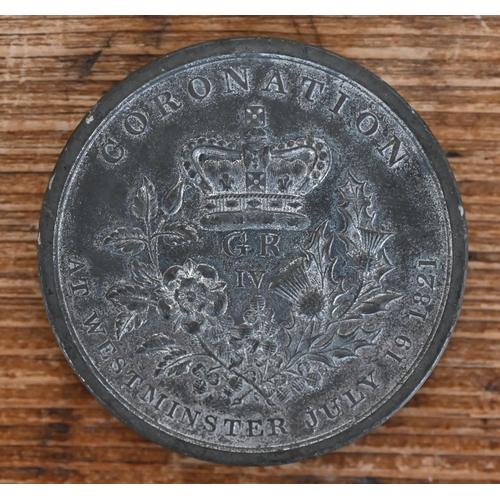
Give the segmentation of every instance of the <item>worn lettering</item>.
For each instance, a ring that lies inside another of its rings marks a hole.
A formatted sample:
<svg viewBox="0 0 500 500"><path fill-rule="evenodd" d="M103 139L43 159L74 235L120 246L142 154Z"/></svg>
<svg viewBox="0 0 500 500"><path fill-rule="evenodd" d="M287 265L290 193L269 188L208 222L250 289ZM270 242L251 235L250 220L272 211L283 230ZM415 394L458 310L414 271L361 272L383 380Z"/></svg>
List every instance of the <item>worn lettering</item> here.
<svg viewBox="0 0 500 500"><path fill-rule="evenodd" d="M165 92L160 94L153 99L153 101L160 112L162 116L167 116L171 111L175 111L181 108L181 104L176 102L173 98L171 92Z"/></svg>
<svg viewBox="0 0 500 500"><path fill-rule="evenodd" d="M143 133L146 129L148 123L148 119L143 113L139 112L132 112L125 120L124 124L125 128L130 134L134 135L138 135Z"/></svg>
<svg viewBox="0 0 500 500"><path fill-rule="evenodd" d="M370 136L374 134L378 129L379 124L378 119L373 113L368 112L364 112L359 115L356 122L356 126L359 132L360 132L366 136Z"/></svg>
<svg viewBox="0 0 500 500"><path fill-rule="evenodd" d="M365 394L361 392L359 392L357 399L356 397L352 392L352 390L350 390L343 394L346 398L347 398L351 405L351 407L353 407L357 405L366 398Z"/></svg>
<svg viewBox="0 0 500 500"><path fill-rule="evenodd" d="M73 295L77 295L86 296L90 293L88 285L88 280L85 278L80 278L78 281L74 282L70 282L69 285L72 291Z"/></svg>
<svg viewBox="0 0 500 500"><path fill-rule="evenodd" d="M260 252L262 256L267 256L265 255L271 254L275 256L278 256L280 252L278 247L278 243L280 239L280 235L269 233L261 233L261 239Z"/></svg>
<svg viewBox="0 0 500 500"><path fill-rule="evenodd" d="M346 101L348 100L348 96L342 92L339 92L340 95L338 99L333 108L330 108L330 111L335 114L339 114Z"/></svg>
<svg viewBox="0 0 500 500"><path fill-rule="evenodd" d="M227 92L231 92L235 85L241 89L248 91L248 80L247 69L245 68L239 73L231 67L225 70L226 83L227 87Z"/></svg>
<svg viewBox="0 0 500 500"><path fill-rule="evenodd" d="M281 75L279 71L275 71L267 84L263 89L265 91L269 91L273 90L277 93L285 95L286 93Z"/></svg>
<svg viewBox="0 0 500 500"><path fill-rule="evenodd" d="M105 333L105 331L102 326L102 324L98 317L96 312L94 311L92 315L84 321L84 325L89 328L86 329L87 334L100 334Z"/></svg>
<svg viewBox="0 0 500 500"><path fill-rule="evenodd" d="M98 349L103 359L106 360L110 359L116 352L116 348L113 343L109 340L106 340L103 344L99 345L97 349Z"/></svg>
<svg viewBox="0 0 500 500"><path fill-rule="evenodd" d="M208 79L201 77L196 77L189 81L188 86L188 91L190 95L194 98L198 100L202 100L206 98L210 93L211 89L211 85Z"/></svg>
<svg viewBox="0 0 500 500"><path fill-rule="evenodd" d="M406 153L399 154L401 146L401 141L395 134L392 140L383 146L376 149L383 157L385 152L388 148L390 152L389 161L389 166L392 167L407 157Z"/></svg>
<svg viewBox="0 0 500 500"><path fill-rule="evenodd" d="M315 80L309 77L304 77L301 84L306 86L306 90L304 96L306 100L313 102L315 95L322 93L325 87L325 83Z"/></svg>
<svg viewBox="0 0 500 500"><path fill-rule="evenodd" d="M107 162L111 164L115 164L119 162L125 155L125 148L112 139L108 139L108 140L103 146L101 150L103 158Z"/></svg>

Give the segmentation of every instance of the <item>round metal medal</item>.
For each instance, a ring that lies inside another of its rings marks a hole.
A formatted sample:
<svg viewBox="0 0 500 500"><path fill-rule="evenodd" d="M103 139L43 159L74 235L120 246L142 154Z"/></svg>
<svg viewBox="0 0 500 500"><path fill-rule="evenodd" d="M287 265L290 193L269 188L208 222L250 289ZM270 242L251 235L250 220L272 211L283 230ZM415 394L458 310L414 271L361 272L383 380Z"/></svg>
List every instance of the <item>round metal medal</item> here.
<svg viewBox="0 0 500 500"><path fill-rule="evenodd" d="M440 146L422 120L394 90L361 66L325 50L286 40L250 38L210 42L169 54L133 74L97 103L74 132L54 169L40 216L39 271L47 313L60 346L77 375L103 405L140 434L168 448L204 460L230 464L269 465L302 460L336 450L384 422L413 395L435 366L447 343L459 312L466 278L467 243L464 213L455 181Z"/></svg>

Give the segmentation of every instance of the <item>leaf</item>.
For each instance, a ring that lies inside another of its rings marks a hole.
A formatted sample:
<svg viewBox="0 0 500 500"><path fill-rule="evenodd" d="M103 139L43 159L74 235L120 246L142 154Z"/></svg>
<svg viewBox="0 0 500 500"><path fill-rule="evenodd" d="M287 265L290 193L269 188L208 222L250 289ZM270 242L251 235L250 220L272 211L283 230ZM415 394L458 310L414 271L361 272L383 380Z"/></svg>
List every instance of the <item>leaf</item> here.
<svg viewBox="0 0 500 500"><path fill-rule="evenodd" d="M278 348L277 344L273 341L269 340L265 340L262 344L262 349L265 354L270 355L274 355L276 352Z"/></svg>
<svg viewBox="0 0 500 500"><path fill-rule="evenodd" d="M282 402L285 402L288 398L290 396L291 392L290 388L286 386L282 386L277 389L277 395L278 399Z"/></svg>
<svg viewBox="0 0 500 500"><path fill-rule="evenodd" d="M177 363L175 363L169 367L166 373L167 376L169 377L182 375L188 372L191 361L192 360L187 360Z"/></svg>
<svg viewBox="0 0 500 500"><path fill-rule="evenodd" d="M226 387L223 389L223 393L230 398L232 397L234 393L230 387ZM241 404L241 400L239 399L234 400L239 402L236 404ZM237 403L232 403L235 404Z"/></svg>
<svg viewBox="0 0 500 500"><path fill-rule="evenodd" d="M322 379L320 374L317 372L311 372L306 376L306 380L307 384L314 388L318 387L320 384Z"/></svg>
<svg viewBox="0 0 500 500"><path fill-rule="evenodd" d="M336 321L331 321L325 325L322 329L325 333L317 336L311 346L315 350L320 350L324 348L330 344L334 337L334 336L338 334L338 325Z"/></svg>
<svg viewBox="0 0 500 500"><path fill-rule="evenodd" d="M216 386L219 382L220 379L218 374L214 372L212 372L207 375L206 379L211 385Z"/></svg>
<svg viewBox="0 0 500 500"><path fill-rule="evenodd" d="M160 226L156 234L158 236L162 237L170 244L177 245L197 241L198 238L196 229L190 225L178 222L172 222L164 221Z"/></svg>
<svg viewBox="0 0 500 500"><path fill-rule="evenodd" d="M295 378L292 382L291 384L293 389L297 392L300 393L305 389L306 384L303 378Z"/></svg>
<svg viewBox="0 0 500 500"><path fill-rule="evenodd" d="M274 394L276 391L276 389L269 383L265 384L264 384L260 387L263 395L267 398L271 398Z"/></svg>
<svg viewBox="0 0 500 500"><path fill-rule="evenodd" d="M351 220L350 216L346 215L345 211L339 206L339 210L342 214L346 222L346 228L344 232L339 232L338 235L340 239L344 242L348 255L353 255L357 250L360 244L355 241L360 239L359 235L356 229L351 224ZM349 232L351 237L347 236L346 232ZM352 232L354 231L355 233L354 238Z"/></svg>
<svg viewBox="0 0 500 500"><path fill-rule="evenodd" d="M189 371L189 365L191 364L191 360L187 359L189 360L184 361L169 368L167 372L167 377L178 377L179 375L183 375Z"/></svg>
<svg viewBox="0 0 500 500"><path fill-rule="evenodd" d="M134 330L135 322L135 313L128 311L123 311L118 314L115 319L115 332L119 341L125 334L129 333Z"/></svg>
<svg viewBox="0 0 500 500"><path fill-rule="evenodd" d="M126 334L142 326L147 320L147 316L149 309L149 292L142 287L137 285L118 285L112 287L107 294L107 298L126 309L117 315L115 321L115 331L119 340Z"/></svg>
<svg viewBox="0 0 500 500"><path fill-rule="evenodd" d="M382 248L382 250L378 252L376 257L372 259L370 266L370 272L369 276L372 283L380 286L381 280L388 272L394 268L393 264L391 263L386 254L385 248Z"/></svg>
<svg viewBox="0 0 500 500"><path fill-rule="evenodd" d="M216 343L220 341L225 337L225 333L223 329L224 328L209 328L211 329L207 330L206 334L208 338L211 342Z"/></svg>
<svg viewBox="0 0 500 500"><path fill-rule="evenodd" d="M249 380L254 383L257 383L260 377L260 373L257 371L253 369L250 369L245 372L244 373L245 378Z"/></svg>
<svg viewBox="0 0 500 500"><path fill-rule="evenodd" d="M345 223L344 229L337 234L345 244L348 255L353 256L357 255L358 251L361 247L362 243L362 238L360 232L361 227L368 229L372 228L373 224L374 214L369 212L372 206L371 195L366 195L365 190L366 182L358 181L349 171L345 184L339 187L344 199L342 204L338 208L344 219Z"/></svg>
<svg viewBox="0 0 500 500"><path fill-rule="evenodd" d="M358 349L372 345L372 341L377 337L381 330L368 331L361 327L359 327L352 334L345 336L341 336L339 335L335 336L329 347L331 348L323 354L329 353L336 357L340 357L355 356Z"/></svg>
<svg viewBox="0 0 500 500"><path fill-rule="evenodd" d="M301 375L305 376L309 372L310 368L309 362L308 364L307 361L300 361L297 366L297 370Z"/></svg>
<svg viewBox="0 0 500 500"><path fill-rule="evenodd" d="M265 325L265 330L266 336L271 337L276 337L278 334L280 329L278 324L276 322L272 321L273 322L267 322Z"/></svg>
<svg viewBox="0 0 500 500"><path fill-rule="evenodd" d="M349 225L349 217L354 225L358 227L359 226L371 227L373 216L368 213L368 210L371 206L371 197L365 193L365 188L366 182L359 181L349 172L345 183L340 189L344 198L344 203L340 208L342 213L346 219L346 224Z"/></svg>
<svg viewBox="0 0 500 500"><path fill-rule="evenodd" d="M246 345L248 346L249 352L254 353L255 353L258 348L260 344L260 342L258 339L252 338L248 338L248 337L244 339Z"/></svg>
<svg viewBox="0 0 500 500"><path fill-rule="evenodd" d="M186 373L189 371L189 367L193 359L176 359L186 354L184 350L176 349L169 352L158 364L154 373L155 377L166 374L168 377L181 375Z"/></svg>
<svg viewBox="0 0 500 500"><path fill-rule="evenodd" d="M234 318L231 315L227 314L218 318L218 322L222 328L226 330L232 330L235 324Z"/></svg>
<svg viewBox="0 0 500 500"><path fill-rule="evenodd" d="M300 341L300 333L304 330L306 326L304 321L302 317L298 316L290 315L292 323L286 328L286 332L289 338L290 342L285 348L288 358L292 358L298 350L298 345Z"/></svg>
<svg viewBox="0 0 500 500"><path fill-rule="evenodd" d="M226 363L229 363L231 359L231 355L232 353L231 349L228 344L224 344L220 343L216 348L215 352L219 359Z"/></svg>
<svg viewBox="0 0 500 500"><path fill-rule="evenodd" d="M373 340L377 337L381 330L366 331L362 327L358 327L354 332L347 335L342 335L336 334L327 345L321 348L315 348L306 354L307 358L312 361L317 361L332 367L336 366L336 359L341 358L356 356L356 352L359 348L373 346ZM312 386L314 381L308 381ZM306 379L311 374L307 374Z"/></svg>
<svg viewBox="0 0 500 500"><path fill-rule="evenodd" d="M203 363L199 363L194 367L192 368L192 372L195 376L199 377L203 377L205 375L206 369L205 365L201 364Z"/></svg>
<svg viewBox="0 0 500 500"><path fill-rule="evenodd" d="M304 248L307 257L310 263L312 257L315 262L322 276L323 277L327 276L331 267L335 264L337 258L332 258L331 255L333 240L333 235L329 237L326 236L326 230L328 226L328 221L324 221L314 230L310 243Z"/></svg>
<svg viewBox="0 0 500 500"><path fill-rule="evenodd" d="M339 358L341 359L347 357L351 357L356 355L355 350L349 347L339 347L334 349L329 353L335 357L333 358ZM363 346L365 345L364 343Z"/></svg>
<svg viewBox="0 0 500 500"><path fill-rule="evenodd" d="M353 312L366 315L376 313L385 310L385 306L392 301L402 296L396 293L388 292L383 292L376 295L372 296L369 300L361 302L360 305L354 307Z"/></svg>
<svg viewBox="0 0 500 500"><path fill-rule="evenodd" d="M146 322L147 318L147 308L146 311L123 311L118 314L115 319L115 331L118 341L126 334L134 330L139 328Z"/></svg>
<svg viewBox="0 0 500 500"><path fill-rule="evenodd" d="M133 200L132 209L133 214L140 219L146 220L150 220L156 216L158 212L158 203L156 189L153 183L146 177L144 176L142 184Z"/></svg>
<svg viewBox="0 0 500 500"><path fill-rule="evenodd" d="M231 369L237 367L241 365L244 359L245 358L238 353L235 353L237 354L231 356L230 361L229 367L227 368Z"/></svg>
<svg viewBox="0 0 500 500"><path fill-rule="evenodd" d="M228 383L231 388L234 392L237 392L242 389L243 385L243 382L241 378L237 376L232 376L228 381Z"/></svg>
<svg viewBox="0 0 500 500"><path fill-rule="evenodd" d="M267 360L266 356L262 353L257 353L254 357L254 361L256 366L259 367L261 367L265 365Z"/></svg>
<svg viewBox="0 0 500 500"><path fill-rule="evenodd" d="M320 335L317 334L318 330L318 322L311 321L308 325L305 326L301 340L298 346L298 353L307 353L315 342L319 337Z"/></svg>
<svg viewBox="0 0 500 500"><path fill-rule="evenodd" d="M307 358L313 361L318 361L331 367L335 367L336 366L336 362L335 361L336 357L332 353L328 353L328 355L313 353L315 354L309 354ZM343 357L345 356L340 356Z"/></svg>
<svg viewBox="0 0 500 500"><path fill-rule="evenodd" d="M162 283L161 276L156 267L150 264L142 262L137 259L134 259L131 264L132 275L134 280L138 283L142 285L154 287Z"/></svg>
<svg viewBox="0 0 500 500"><path fill-rule="evenodd" d="M146 289L139 285L134 285L127 284L123 285L116 285L110 288L107 294L107 298L131 311L135 311L139 312L149 308L149 300L150 294Z"/></svg>
<svg viewBox="0 0 500 500"><path fill-rule="evenodd" d="M200 394L202 394L206 392L207 390L207 386L206 382L202 379L196 379L193 384L193 387L196 392Z"/></svg>
<svg viewBox="0 0 500 500"><path fill-rule="evenodd" d="M124 253L136 254L142 251L146 245L146 237L140 228L132 227L134 228L121 227L109 234L104 240L104 244L112 244L116 249L120 250Z"/></svg>
<svg viewBox="0 0 500 500"><path fill-rule="evenodd" d="M175 348L168 351L168 353L161 359L166 362L174 360L183 356L186 355L186 351L182 349Z"/></svg>
<svg viewBox="0 0 500 500"><path fill-rule="evenodd" d="M266 303L265 298L261 295L255 295L251 297L250 302L250 307L255 311L264 311Z"/></svg>
<svg viewBox="0 0 500 500"><path fill-rule="evenodd" d="M182 205L183 198L184 182L180 179L173 187L166 192L162 200L162 211L167 215L172 215L178 212Z"/></svg>
<svg viewBox="0 0 500 500"><path fill-rule="evenodd" d="M285 363L283 356L279 355L277 355L272 358L272 361L274 365L279 370Z"/></svg>
<svg viewBox="0 0 500 500"><path fill-rule="evenodd" d="M155 352L165 350L167 350L175 345L175 343L172 339L160 334L154 336L146 341L140 346L136 352L140 354Z"/></svg>
<svg viewBox="0 0 500 500"><path fill-rule="evenodd" d="M183 266L184 271L188 273L186 274L190 277L192 277L195 271L196 265L194 261L190 258L187 258L184 263Z"/></svg>

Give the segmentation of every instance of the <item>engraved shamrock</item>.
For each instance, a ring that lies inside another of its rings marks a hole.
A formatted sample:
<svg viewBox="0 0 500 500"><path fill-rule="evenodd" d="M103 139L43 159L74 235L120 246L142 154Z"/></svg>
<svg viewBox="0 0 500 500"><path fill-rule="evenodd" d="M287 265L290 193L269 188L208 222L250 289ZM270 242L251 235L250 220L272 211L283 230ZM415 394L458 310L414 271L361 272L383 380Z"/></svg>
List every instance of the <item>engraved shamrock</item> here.
<svg viewBox="0 0 500 500"><path fill-rule="evenodd" d="M266 307L266 302L264 297L260 295L254 295L250 300L249 308L243 314L244 323L241 324L239 328L241 336L244 337L250 334L256 338L263 336L265 338L276 335L277 325L273 320L274 316L274 311L271 309Z"/></svg>

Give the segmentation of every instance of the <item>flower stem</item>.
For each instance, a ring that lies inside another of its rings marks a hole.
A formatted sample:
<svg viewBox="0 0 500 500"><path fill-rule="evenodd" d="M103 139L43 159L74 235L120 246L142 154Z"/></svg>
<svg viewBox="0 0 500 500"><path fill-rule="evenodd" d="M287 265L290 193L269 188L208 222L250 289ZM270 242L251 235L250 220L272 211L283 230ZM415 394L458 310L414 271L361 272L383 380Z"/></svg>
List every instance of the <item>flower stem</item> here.
<svg viewBox="0 0 500 500"><path fill-rule="evenodd" d="M198 357L207 357L207 354L197 353L195 354L189 354L182 356L178 358L166 368L169 370L175 366L179 365L179 364L188 359Z"/></svg>
<svg viewBox="0 0 500 500"><path fill-rule="evenodd" d="M269 406L273 407L276 405L268 399L263 393L261 389L252 381L240 372L234 369L227 366L208 346L201 338L199 335L196 335L197 338L205 352L215 360L225 369L231 373L239 377L252 387L264 400Z"/></svg>

